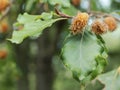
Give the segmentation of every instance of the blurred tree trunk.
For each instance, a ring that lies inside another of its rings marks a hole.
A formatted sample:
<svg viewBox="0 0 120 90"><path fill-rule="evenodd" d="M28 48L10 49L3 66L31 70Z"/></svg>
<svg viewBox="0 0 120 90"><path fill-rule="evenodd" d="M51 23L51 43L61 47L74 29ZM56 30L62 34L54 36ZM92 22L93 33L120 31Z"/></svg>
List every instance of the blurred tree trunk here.
<svg viewBox="0 0 120 90"><path fill-rule="evenodd" d="M36 86L36 90L53 90L52 88L54 77L54 71L52 67L52 58L55 53L57 48L56 45L57 47L57 42L59 38L59 36L61 32L62 26L64 25L63 22L64 21L60 22L55 25L57 28L54 33L55 34L51 34L54 35L55 36L52 36L54 38L51 38L50 32L52 31L46 30L45 31L41 37L37 39L39 41L37 41L38 43L39 49L36 65L36 81L37 79L36 84L37 84Z"/></svg>
<svg viewBox="0 0 120 90"><path fill-rule="evenodd" d="M36 78L37 82L36 80L37 87L36 85L36 90L52 90L53 76L52 61L53 52L51 48L49 48L50 43L45 40L46 39L48 39L48 35L49 35L46 31L38 40L39 44L38 42L39 48L39 50L37 58L36 67ZM48 51L49 50L51 51Z"/></svg>
<svg viewBox="0 0 120 90"><path fill-rule="evenodd" d="M53 76L54 72L53 74L52 63L52 55L50 56L42 57L40 56L38 60L41 60L39 61L38 61L36 65L37 65L36 68L37 68L36 73L37 82L36 80L37 84L36 90L52 90L53 78Z"/></svg>
<svg viewBox="0 0 120 90"><path fill-rule="evenodd" d="M20 77L18 77L17 85L17 89L20 90L29 90L29 86L28 75L28 71L29 57L29 39L27 42L27 40L22 43L23 44L18 45L14 45L16 54L16 63L22 74L21 73ZM26 0L20 0L16 1L18 0L13 0L13 4L16 6L12 7L11 5L11 10L9 14L10 14L9 17L10 24L11 22L13 24L16 20L17 17L19 13L23 13L24 12L23 8L24 10L23 6L26 2ZM19 7L17 8L14 7ZM12 29L12 24L11 27Z"/></svg>
<svg viewBox="0 0 120 90"><path fill-rule="evenodd" d="M15 47L16 53L16 58L17 62L16 60L17 65L20 70L22 74L21 74L19 78L18 76L17 86L18 90L29 90L28 74L28 70L29 58L29 43L25 41L24 43L20 45L16 45Z"/></svg>

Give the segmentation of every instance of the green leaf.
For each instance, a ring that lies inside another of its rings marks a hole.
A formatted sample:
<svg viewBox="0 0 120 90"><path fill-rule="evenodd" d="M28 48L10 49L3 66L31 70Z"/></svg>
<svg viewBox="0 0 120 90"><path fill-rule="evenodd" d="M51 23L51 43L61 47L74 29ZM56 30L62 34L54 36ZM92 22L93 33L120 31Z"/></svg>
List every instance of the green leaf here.
<svg viewBox="0 0 120 90"><path fill-rule="evenodd" d="M33 7L34 3L35 5L36 0L27 0L25 9L26 11L30 11Z"/></svg>
<svg viewBox="0 0 120 90"><path fill-rule="evenodd" d="M15 31L14 29L12 36L12 38L7 40L11 41L13 43L19 44L20 43L26 38L29 37L36 37L40 35L44 29L51 26L54 22L65 19L65 18L52 19L52 13L44 13L40 15L30 15L26 13L22 15L19 15L17 21L18 21L16 25L17 28L19 25L23 25L23 29L21 30Z"/></svg>
<svg viewBox="0 0 120 90"><path fill-rule="evenodd" d="M102 35L102 37L105 41L107 49L108 47L109 52L119 52L120 50L120 24L118 24L116 30L112 32L107 32L107 33Z"/></svg>
<svg viewBox="0 0 120 90"><path fill-rule="evenodd" d="M99 6L101 5L97 3L100 1L92 0L91 1L92 5L91 6L91 10L92 10L96 11L101 9L102 7Z"/></svg>
<svg viewBox="0 0 120 90"><path fill-rule="evenodd" d="M102 84L97 80L94 80L90 82L85 88L85 90L103 90L101 89L105 86Z"/></svg>
<svg viewBox="0 0 120 90"><path fill-rule="evenodd" d="M62 13L69 14L67 15L75 16L76 15L78 11L74 6L70 5L70 7L68 8L61 8Z"/></svg>
<svg viewBox="0 0 120 90"><path fill-rule="evenodd" d="M119 68L114 70L110 72L108 72L97 77L97 81L98 79L103 85L104 83L104 90L120 90L120 66Z"/></svg>
<svg viewBox="0 0 120 90"><path fill-rule="evenodd" d="M51 5L57 5L57 4L62 6L63 7L70 7L70 0L48 0Z"/></svg>
<svg viewBox="0 0 120 90"><path fill-rule="evenodd" d="M99 36L96 37L95 35L90 33L91 32L86 31L83 36L81 34L77 35L71 35L66 38L62 51L62 60L65 66L72 71L73 75L74 78L84 84L88 82L93 79L102 72L103 72L104 68L106 65L107 64L106 59L107 58L106 49L104 45L104 43L101 37Z"/></svg>
<svg viewBox="0 0 120 90"><path fill-rule="evenodd" d="M43 12L41 16L43 19L47 20L52 18L53 17L53 13L51 11L51 15L50 13Z"/></svg>

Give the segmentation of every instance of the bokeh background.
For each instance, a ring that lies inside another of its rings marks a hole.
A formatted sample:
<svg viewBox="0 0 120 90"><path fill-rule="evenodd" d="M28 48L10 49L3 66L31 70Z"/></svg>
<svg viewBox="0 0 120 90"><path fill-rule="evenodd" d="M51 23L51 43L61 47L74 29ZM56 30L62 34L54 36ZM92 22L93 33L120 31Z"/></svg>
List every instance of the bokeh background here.
<svg viewBox="0 0 120 90"><path fill-rule="evenodd" d="M118 18L120 18L120 4L120 0L66 0L14 0L9 0L10 2L10 6L0 13L0 90L80 90L80 85L77 81L72 78L72 73L64 67L61 61L60 56L60 51L62 47L63 42L66 36L69 32L69 29L70 21L61 21L56 23L51 27L46 29L40 37L36 39L28 38L22 43L18 45L10 43L7 39L10 38L13 31L13 25L16 21L19 14L24 14L22 13L26 12L30 14L40 14L43 12L47 12L54 11L54 8L57 7L59 8L61 12L65 13L72 16L76 15L77 11L84 11L82 12L91 11L95 11L107 13L111 13L117 17ZM113 69L118 67L120 64L120 25L118 22L118 26L116 30L112 33L108 33L102 36L105 40L108 51L109 56L108 57L108 65L106 68L105 72ZM88 90L101 90L102 85L98 82L96 82L100 84L92 85L91 84L85 89ZM52 2L57 1L62 3L59 3L55 5L50 4L49 1ZM2 15L7 12L7 13L3 18L2 16ZM68 9L67 6L70 2L70 6ZM79 3L74 3L74 2L78 2ZM116 13L119 14L119 15L116 15Z"/></svg>

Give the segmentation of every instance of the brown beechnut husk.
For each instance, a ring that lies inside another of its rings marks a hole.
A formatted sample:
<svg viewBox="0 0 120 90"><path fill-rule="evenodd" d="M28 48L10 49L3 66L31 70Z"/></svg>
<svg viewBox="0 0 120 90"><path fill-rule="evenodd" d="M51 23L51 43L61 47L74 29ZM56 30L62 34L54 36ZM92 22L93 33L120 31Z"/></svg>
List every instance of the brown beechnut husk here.
<svg viewBox="0 0 120 90"><path fill-rule="evenodd" d="M75 6L79 6L81 1L82 0L71 0L71 3Z"/></svg>
<svg viewBox="0 0 120 90"><path fill-rule="evenodd" d="M107 32L108 28L108 27L103 21L99 20L95 20L92 24L92 32L94 32L96 34L102 34Z"/></svg>
<svg viewBox="0 0 120 90"><path fill-rule="evenodd" d="M10 1L8 0L0 0L0 12L5 10L10 4Z"/></svg>
<svg viewBox="0 0 120 90"><path fill-rule="evenodd" d="M83 30L83 29L87 24L89 17L90 16L86 13L80 13L80 11L77 15L77 16L74 17L71 24L70 28L72 33L75 34L81 33Z"/></svg>
<svg viewBox="0 0 120 90"><path fill-rule="evenodd" d="M110 31L114 31L117 27L117 23L115 19L113 18L115 17L109 16L111 17L106 17L104 20L104 21L108 26L108 30Z"/></svg>

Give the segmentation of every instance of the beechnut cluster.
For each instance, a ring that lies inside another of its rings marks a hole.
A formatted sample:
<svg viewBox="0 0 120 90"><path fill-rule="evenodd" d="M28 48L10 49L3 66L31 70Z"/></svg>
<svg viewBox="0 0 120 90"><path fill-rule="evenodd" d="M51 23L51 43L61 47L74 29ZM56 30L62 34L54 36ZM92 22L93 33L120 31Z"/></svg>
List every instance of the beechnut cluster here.
<svg viewBox="0 0 120 90"><path fill-rule="evenodd" d="M114 31L117 27L117 23L114 17L110 16L109 17L105 17L103 20L99 19L94 20L91 26L92 33L93 32L96 34L101 34L105 33L109 30L110 31ZM83 28L87 25L89 17L90 16L86 13L83 13L79 12L73 19L70 27L71 31L71 33L75 35L75 34L82 33L83 32Z"/></svg>

